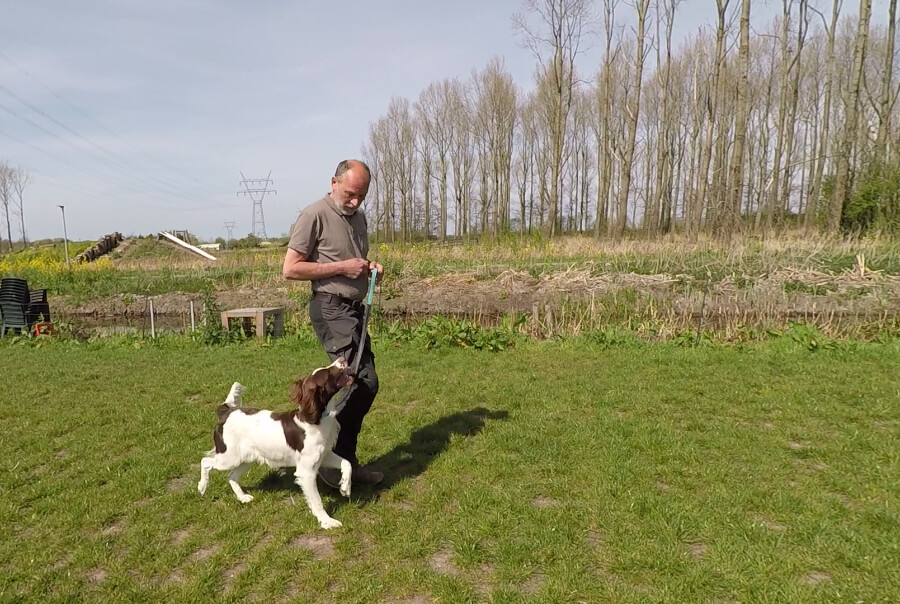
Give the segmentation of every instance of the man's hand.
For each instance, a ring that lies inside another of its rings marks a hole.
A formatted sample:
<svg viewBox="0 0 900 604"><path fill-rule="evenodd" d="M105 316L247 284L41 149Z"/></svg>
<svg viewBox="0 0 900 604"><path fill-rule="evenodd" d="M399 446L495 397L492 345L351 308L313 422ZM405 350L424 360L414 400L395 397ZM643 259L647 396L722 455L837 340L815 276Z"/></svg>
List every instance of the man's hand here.
<svg viewBox="0 0 900 604"><path fill-rule="evenodd" d="M347 278L355 279L368 272L371 264L365 259L361 258L353 258L348 260L342 261L343 269L343 273Z"/></svg>
<svg viewBox="0 0 900 604"><path fill-rule="evenodd" d="M379 263L373 262L369 262L369 271L376 271L376 283L380 283L383 275L383 267Z"/></svg>

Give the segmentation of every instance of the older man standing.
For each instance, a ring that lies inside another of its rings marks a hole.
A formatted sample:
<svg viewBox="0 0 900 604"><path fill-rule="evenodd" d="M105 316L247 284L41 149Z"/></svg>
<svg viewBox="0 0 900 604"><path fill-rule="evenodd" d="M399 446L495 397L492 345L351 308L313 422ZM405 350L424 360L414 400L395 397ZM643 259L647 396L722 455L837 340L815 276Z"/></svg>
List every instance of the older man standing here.
<svg viewBox="0 0 900 604"><path fill-rule="evenodd" d="M360 207L366 197L371 179L371 172L366 164L358 160L344 160L339 163L332 179L330 193L303 210L293 226L283 266L283 275L286 279L311 281L313 293L309 306L310 318L317 337L332 360L342 355L349 363L354 359L360 344L363 315L363 304L371 271L380 279L383 271L382 266L367 259L369 249L366 218ZM377 395L379 385L372 351L367 337L363 350L356 381L345 406L338 416L341 429L334 451L353 465L352 481L358 484L379 484L383 479L382 473L359 464L356 451L363 420ZM340 476L338 470L322 469L319 475L325 483L335 488L339 485Z"/></svg>

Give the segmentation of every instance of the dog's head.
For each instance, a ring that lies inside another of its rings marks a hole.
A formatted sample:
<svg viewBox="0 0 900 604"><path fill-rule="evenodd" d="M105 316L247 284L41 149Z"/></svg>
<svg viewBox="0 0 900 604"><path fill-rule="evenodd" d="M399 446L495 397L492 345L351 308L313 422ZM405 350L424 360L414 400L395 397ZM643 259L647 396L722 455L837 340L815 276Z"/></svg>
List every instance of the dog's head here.
<svg viewBox="0 0 900 604"><path fill-rule="evenodd" d="M316 369L312 374L295 382L292 387L291 396L292 402L298 406L298 413L301 421L318 424L330 399L342 388L349 386L353 383L352 370L342 356L329 366Z"/></svg>

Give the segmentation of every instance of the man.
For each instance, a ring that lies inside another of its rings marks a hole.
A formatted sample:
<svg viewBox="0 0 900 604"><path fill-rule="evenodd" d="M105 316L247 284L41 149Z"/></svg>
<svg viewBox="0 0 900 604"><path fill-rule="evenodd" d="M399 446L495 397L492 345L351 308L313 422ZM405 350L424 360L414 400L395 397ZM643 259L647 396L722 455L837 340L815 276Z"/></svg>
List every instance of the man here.
<svg viewBox="0 0 900 604"><path fill-rule="evenodd" d="M331 183L331 192L303 210L293 226L283 266L283 276L287 279L312 281L313 296L309 304L310 320L317 336L332 361L342 355L349 363L354 360L360 343L363 314L363 300L367 293L369 276L373 269L380 280L383 270L381 265L367 260L368 249L367 222L359 207L365 199L372 176L367 165L359 160L344 160L339 163ZM383 473L360 465L356 453L358 437L364 417L371 407L379 388L372 350L367 336L355 383L347 397L346 405L337 417L341 427L334 451L353 465L352 481L357 484L379 484L383 479ZM339 472L329 469L321 469L319 475L326 484L338 489L340 479Z"/></svg>

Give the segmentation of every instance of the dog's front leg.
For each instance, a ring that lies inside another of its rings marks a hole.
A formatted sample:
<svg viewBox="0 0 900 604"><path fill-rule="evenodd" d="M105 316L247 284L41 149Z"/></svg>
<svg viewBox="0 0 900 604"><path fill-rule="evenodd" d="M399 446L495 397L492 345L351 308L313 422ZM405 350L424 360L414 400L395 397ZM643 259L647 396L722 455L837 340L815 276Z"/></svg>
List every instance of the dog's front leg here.
<svg viewBox="0 0 900 604"><path fill-rule="evenodd" d="M332 451L328 451L322 462L322 467L339 469L341 471L340 492L344 497L349 497L351 492L351 486L352 466L349 461L339 456Z"/></svg>
<svg viewBox="0 0 900 604"><path fill-rule="evenodd" d="M318 520L322 528L327 529L336 528L342 526L341 522L329 516L325 510L316 484L316 474L307 469L298 467L295 474L295 480L302 490L307 501L309 508L312 513Z"/></svg>

